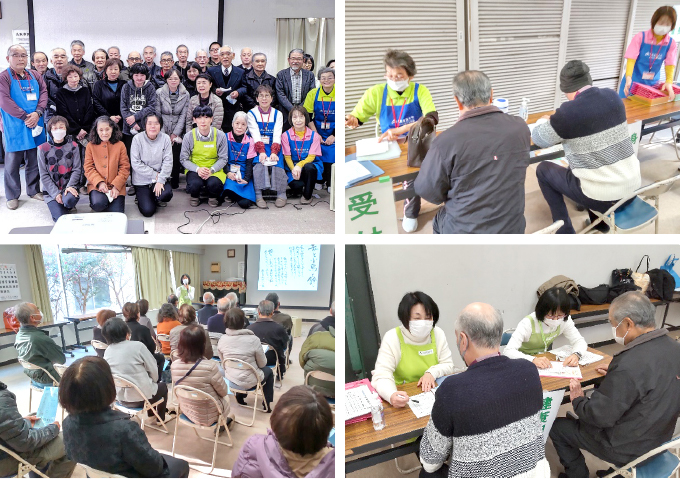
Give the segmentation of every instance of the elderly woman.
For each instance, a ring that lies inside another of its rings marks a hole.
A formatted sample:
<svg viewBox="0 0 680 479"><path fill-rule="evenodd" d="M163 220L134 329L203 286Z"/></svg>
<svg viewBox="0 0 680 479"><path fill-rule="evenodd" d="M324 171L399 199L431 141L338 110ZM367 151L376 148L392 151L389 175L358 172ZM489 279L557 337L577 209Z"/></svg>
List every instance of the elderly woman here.
<svg viewBox="0 0 680 479"><path fill-rule="evenodd" d="M229 390L217 362L203 358L205 332L199 324L191 324L182 330L180 334L176 357L171 366L172 379L175 386L182 385L198 389L212 396L217 401L217 409L213 402L199 401L179 397L179 404L182 413L195 423L205 426L210 426L216 422L220 413L227 419L227 427L232 428L234 416L230 411Z"/></svg>
<svg viewBox="0 0 680 479"><path fill-rule="evenodd" d="M133 136L142 130L140 123L143 118L148 114L155 111L157 102L156 93L156 89L153 84L148 80L150 72L147 66L138 62L130 67L129 72L131 79L123 87L121 95L121 112L124 120L123 133L123 139L129 155Z"/></svg>
<svg viewBox="0 0 680 479"><path fill-rule="evenodd" d="M204 345L203 355L206 359L210 359L214 356L212 346L208 332L197 322L197 316L194 307L188 304L182 304L179 309L179 318L181 325L173 328L170 334L170 343L171 351L177 350L179 342L180 333L188 326L192 324L197 324L203 330L204 336Z"/></svg>
<svg viewBox="0 0 680 479"><path fill-rule="evenodd" d="M160 308L157 315L157 334L168 335L176 327L180 326L178 311L173 304L168 303L164 303ZM170 341L160 341L163 355L169 355L171 352Z"/></svg>
<svg viewBox="0 0 680 479"><path fill-rule="evenodd" d="M120 64L118 60L114 59L108 59L104 66L104 72L101 80L97 81L92 88L92 96L94 109L97 116L108 116L117 124L119 128L123 128L123 124L121 110L121 98L123 86L127 83L120 78Z"/></svg>
<svg viewBox="0 0 680 479"><path fill-rule="evenodd" d="M102 116L96 120L89 137L90 141L87 145L84 164L85 175L88 181L87 189L90 199L90 207L97 212L119 212L124 213L125 205L125 184L130 173L130 162L124 145L121 139L122 135L116 124L107 116Z"/></svg>
<svg viewBox="0 0 680 479"><path fill-rule="evenodd" d="M175 294L179 299L179 305L187 304L191 305L195 298L195 288L191 284L191 280L189 274L182 274L180 278L180 285L175 289Z"/></svg>
<svg viewBox="0 0 680 479"><path fill-rule="evenodd" d="M165 361L165 356L160 353L156 353L156 343L151 334L148 327L139 322L140 316L140 311L137 303L130 302L126 302L121 310L126 323L130 331L130 341L138 341L144 344L155 359L158 367L158 375L161 375Z"/></svg>
<svg viewBox="0 0 680 479"><path fill-rule="evenodd" d="M163 118L163 132L170 137L172 145L173 165L170 180L170 184L173 189L179 188L179 177L181 169L181 164L179 160L181 149L181 144L186 125L190 95L186 88L182 84L179 70L173 68L167 73L165 78L166 84L157 90L157 99L158 99L156 111Z"/></svg>
<svg viewBox="0 0 680 479"><path fill-rule="evenodd" d="M398 307L398 317L402 325L389 331L384 336L377 358L373 375L372 384L380 396L395 407L404 407L409 401L408 393L397 390L398 385L414 382L425 392L436 386L436 379L452 374L454 370L453 359L444 332L436 326L439 318L439 310L437 305L429 295L418 291L405 294Z"/></svg>
<svg viewBox="0 0 680 479"><path fill-rule="evenodd" d="M156 340L156 332L150 319L146 316L148 312L149 308L149 304L148 300L144 299L137 300L137 305L139 309L139 317L138 322L149 329L150 332L153 339Z"/></svg>
<svg viewBox="0 0 680 479"><path fill-rule="evenodd" d="M104 49L99 49L92 53L92 58L94 65L94 69L88 70L84 75L85 80L88 84L90 90L93 90L95 83L102 79L105 73L105 67L106 63L109 59L108 53Z"/></svg>
<svg viewBox="0 0 680 479"><path fill-rule="evenodd" d="M221 129L224 115L224 108L221 99L216 95L211 92L213 82L212 78L209 74L205 73L199 75L196 80L197 95L191 97L188 106L188 111L193 112L197 106L209 106L212 111L212 117L211 126L219 130ZM189 112L186 117L186 132L191 132L194 124L194 117Z"/></svg>
<svg viewBox="0 0 680 479"><path fill-rule="evenodd" d="M93 340L95 340L107 344L107 340L103 337L102 329L107 320L117 316L114 311L107 309L103 309L98 311L96 317L97 326L93 327ZM105 349L96 349L95 347L95 351L98 356L103 358Z"/></svg>
<svg viewBox="0 0 680 479"><path fill-rule="evenodd" d="M303 204L310 204L315 183L322 180L323 164L321 160L320 136L306 125L310 123L308 114L303 106L294 106L289 112L289 121L293 126L282 135L282 150L285 160L288 183L294 195L303 197L299 201Z"/></svg>
<svg viewBox="0 0 680 479"><path fill-rule="evenodd" d="M151 112L140 121L144 131L133 138L131 149L132 184L135 188L139 211L145 217L150 217L154 215L158 207L165 206L171 199L173 195L169 180L173 165L172 154L172 145L169 136L161 131L163 126L163 119L157 112Z"/></svg>
<svg viewBox="0 0 680 479"><path fill-rule="evenodd" d="M412 82L417 72L416 65L413 59L407 52L395 50L388 50L384 58L386 83L380 83L368 89L350 114L346 116L345 126L353 129L358 127L375 115L380 127L381 136L378 141L389 140L405 141L406 136L417 120L423 117L434 127L438 122L438 115L429 90L423 85ZM417 230L417 219L420 209L421 202L420 197L416 196L409 201L405 203L404 218L402 226L407 233ZM412 190L412 182L407 187Z"/></svg>
<svg viewBox="0 0 680 479"><path fill-rule="evenodd" d="M201 66L196 62L190 62L186 72L186 76L183 80L183 84L190 96L192 97L198 94L196 86L196 80L201 72Z"/></svg>
<svg viewBox="0 0 680 479"><path fill-rule="evenodd" d="M241 208L246 209L255 203L256 197L253 185L253 160L256 156L253 139L247 136L247 116L245 112L240 111L235 113L232 123L232 131L226 134L229 148L229 157L226 168L228 172L224 187L225 197L238 204Z"/></svg>
<svg viewBox="0 0 680 479"><path fill-rule="evenodd" d="M225 334L220 338L217 346L219 357L223 364L226 358L239 360L247 363L254 367L256 372L256 378L251 369L238 369L225 367L225 377L239 389L247 390L256 386L259 381L263 385L264 399L263 407L270 413L273 400L274 375L271 368L267 367L267 359L258 336L252 330L244 329L245 323L245 314L240 308L231 308L226 311L224 319L226 328ZM236 392L236 399L239 404L245 405L245 396Z"/></svg>
<svg viewBox="0 0 680 479"><path fill-rule="evenodd" d="M71 135L84 146L86 137L91 128L95 118L95 113L92 104L92 98L89 89L81 85L82 74L81 69L73 65L69 64L62 70L62 77L66 79L66 83L58 91L55 98L56 110L56 114L64 117L68 120L69 124L68 134Z"/></svg>
<svg viewBox="0 0 680 479"><path fill-rule="evenodd" d="M320 134L321 157L323 165L323 181L330 189L331 183L331 174L332 166L335 162L335 73L333 68L324 67L319 71L318 76L321 86L309 92L304 103L305 108L312 118L309 124L310 129Z"/></svg>

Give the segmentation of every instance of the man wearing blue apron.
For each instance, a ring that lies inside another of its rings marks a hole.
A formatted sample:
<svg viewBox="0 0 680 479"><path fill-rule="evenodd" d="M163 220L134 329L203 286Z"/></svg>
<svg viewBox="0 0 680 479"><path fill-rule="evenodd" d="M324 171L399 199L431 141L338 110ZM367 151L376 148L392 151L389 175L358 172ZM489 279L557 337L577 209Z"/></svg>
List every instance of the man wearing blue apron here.
<svg viewBox="0 0 680 479"><path fill-rule="evenodd" d="M40 185L37 158L37 147L46 141L42 115L47 105L48 98L46 85L41 75L35 71L27 70L28 54L21 45L14 45L9 48L7 59L10 67L0 74L0 113L2 120L5 155L4 181L7 207L14 211L19 205L18 199L21 194L20 165L25 156L26 166L25 170L27 193L31 198L42 201L43 197L39 190Z"/></svg>

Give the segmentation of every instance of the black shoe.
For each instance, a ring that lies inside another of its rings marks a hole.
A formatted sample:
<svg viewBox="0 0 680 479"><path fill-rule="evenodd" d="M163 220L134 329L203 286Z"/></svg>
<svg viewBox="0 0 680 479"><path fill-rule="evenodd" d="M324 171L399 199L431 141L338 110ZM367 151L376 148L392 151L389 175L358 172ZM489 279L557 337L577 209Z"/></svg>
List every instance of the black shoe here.
<svg viewBox="0 0 680 479"><path fill-rule="evenodd" d="M596 471L596 477L598 477L602 478L612 473L615 469L610 467L609 469L605 470L600 470ZM617 478L623 477L624 476L618 475L614 477L618 477Z"/></svg>
<svg viewBox="0 0 680 479"><path fill-rule="evenodd" d="M263 405L263 411L267 413L271 413L272 411L268 403L267 405L263 399L262 407Z"/></svg>
<svg viewBox="0 0 680 479"><path fill-rule="evenodd" d="M240 396L236 396L236 400L238 404L243 405L247 405L244 398Z"/></svg>

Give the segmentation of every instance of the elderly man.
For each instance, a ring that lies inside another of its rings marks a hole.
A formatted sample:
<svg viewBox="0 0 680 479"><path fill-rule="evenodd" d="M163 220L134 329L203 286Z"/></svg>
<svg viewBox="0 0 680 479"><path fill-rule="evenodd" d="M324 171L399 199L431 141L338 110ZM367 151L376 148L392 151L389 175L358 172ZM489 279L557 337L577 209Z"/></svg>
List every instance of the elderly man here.
<svg viewBox="0 0 680 479"><path fill-rule="evenodd" d="M589 477L589 471L581 449L619 467L668 441L673 435L680 407L680 345L669 336L666 329L656 329L655 308L645 295L637 291L622 294L612 301L609 311L609 321L615 341L624 347L615 355L609 366L597 370L602 374L606 374L600 385L589 398L585 397L578 381L571 380L570 397L577 420L558 417L549 433L567 477Z"/></svg>
<svg viewBox="0 0 680 479"><path fill-rule="evenodd" d="M167 298L167 303L172 304L177 310L179 305L179 300L178 296L174 294L170 294Z"/></svg>
<svg viewBox="0 0 680 479"><path fill-rule="evenodd" d="M79 67L82 71L84 76L96 70L94 64L88 61L83 58L85 54L85 47L83 42L79 40L75 40L71 42L71 52L72 58L69 63Z"/></svg>
<svg viewBox="0 0 680 479"><path fill-rule="evenodd" d="M204 50L197 50L196 53L195 57L195 61L200 65L201 69L201 73L203 73L207 72L208 62L209 64L209 58L208 53Z"/></svg>
<svg viewBox="0 0 680 479"><path fill-rule="evenodd" d="M209 333L214 333L225 334L226 330L226 326L224 320L224 316L226 312L232 307L232 301L225 296L217 301L217 313L210 317L207 322L207 329Z"/></svg>
<svg viewBox="0 0 680 479"><path fill-rule="evenodd" d="M27 195L34 199L43 201L40 185L37 155L37 147L46 142L45 126L43 115L48 105L48 91L43 77L36 70L27 70L28 53L21 45L11 45L8 50L6 58L10 67L0 74L0 110L3 145L5 153L4 180L7 209L14 210L18 208L21 191L20 166L23 160L26 164L25 173Z"/></svg>
<svg viewBox="0 0 680 479"><path fill-rule="evenodd" d="M232 62L235 55L230 46L226 45L220 48L219 56L220 54L221 65L208 68L208 72L213 79L217 95L222 99L224 110L224 118L222 124L222 130L226 133L232 131L232 122L235 112L243 110L242 99L246 93L246 87L243 81L244 74L243 70L233 67Z"/></svg>
<svg viewBox="0 0 680 479"><path fill-rule="evenodd" d="M299 357L299 362L305 373L305 377L310 373L314 371L324 372L335 376L335 328L331 326L329 330L322 330L308 336L302 345ZM310 377L308 381L309 386L326 397L335 398L335 386L334 382L325 381Z"/></svg>
<svg viewBox="0 0 680 479"><path fill-rule="evenodd" d="M155 76L148 78L154 85L157 90L166 84L165 76L168 72L174 68L174 59L173 54L169 51L165 51L161 54L160 59L161 67L157 70Z"/></svg>
<svg viewBox="0 0 680 479"><path fill-rule="evenodd" d="M262 300L258 306L258 318L256 322L249 325L247 329L251 330L263 343L267 343L274 351L270 350L266 352L267 360L267 366L275 366L277 356L279 361L280 374L282 378L286 369L285 352L289 341L289 337L283 326L273 321L272 316L274 312L275 306L273 302L268 300ZM273 352L276 351L276 356Z"/></svg>
<svg viewBox="0 0 680 479"><path fill-rule="evenodd" d="M280 306L281 308L279 297L277 293L272 292L267 295L265 299L271 302L276 306L272 318L272 320L283 326L287 333L289 337L288 346L289 350L292 350L293 338L292 331L293 325L291 316L280 311Z"/></svg>
<svg viewBox="0 0 680 479"><path fill-rule="evenodd" d="M180 73L181 78L182 82L187 78L187 71L189 67L188 56L189 58L189 50L187 46L181 43L176 49L176 53L178 60L174 63L175 67Z"/></svg>
<svg viewBox="0 0 680 479"><path fill-rule="evenodd" d="M542 428L539 415L543 402L542 388L537 368L529 362L500 355L499 349L504 327L501 312L486 303L472 303L464 308L455 325L456 344L461 357L469 369L445 380L437 390L431 416L423 434L420 446L420 457L423 467L420 477L545 477L549 477L550 471L545 455Z"/></svg>
<svg viewBox="0 0 680 479"><path fill-rule="evenodd" d="M35 428L35 422L39 419L35 416L22 417L18 410L15 394L9 391L4 383L0 382L0 444L4 447L9 449L37 468L45 473L47 477L67 478L71 476L76 464L67 458L62 435L60 431L60 425L58 421L43 427ZM0 452L0 477L13 477L17 474L18 461L4 452Z"/></svg>
<svg viewBox="0 0 680 479"><path fill-rule="evenodd" d="M270 86L274 92L271 106L278 109L278 103L275 91L276 87L276 78L266 72L267 57L264 53L258 52L252 56L252 68L246 73L243 81L246 88L246 92L245 96L242 100L246 109L249 110L257 106L257 100L255 92L258 87L264 84Z"/></svg>
<svg viewBox="0 0 680 479"><path fill-rule="evenodd" d="M58 91L67 83L66 78L62 78L62 71L69 62L65 48L58 47L51 50L51 60L53 67L45 73L44 78L47 89L48 97L48 104L44 116L45 124L47 124L52 116L56 114L56 96ZM86 82L81 81L81 85L85 86Z"/></svg>
<svg viewBox="0 0 680 479"><path fill-rule="evenodd" d="M493 92L489 78L481 71L464 71L455 76L453 82L453 93L460 112L459 120L450 128L439 135L433 142L414 184L415 194L434 204L445 203L433 220L433 233L438 234L507 233L524 234L525 178L530 156L530 130L520 117L504 114L492 104Z"/></svg>
<svg viewBox="0 0 680 479"><path fill-rule="evenodd" d="M283 69L277 73L275 89L280 108L279 109L283 114L284 122L283 131L289 130L291 126L288 120L289 111L295 106L302 105L309 91L313 90L316 86L314 73L302 68L304 53L303 49L294 49L290 51L288 58L289 68Z"/></svg>
<svg viewBox="0 0 680 479"><path fill-rule="evenodd" d="M149 70L149 78L154 78L157 72L160 67L155 63L156 53L156 47L148 45L143 50L143 59L145 64Z"/></svg>
<svg viewBox="0 0 680 479"><path fill-rule="evenodd" d="M209 292L204 292L203 298L204 306L197 311L198 322L203 325L207 325L209 318L217 313L217 308L214 304L215 300L213 293Z"/></svg>
<svg viewBox="0 0 680 479"><path fill-rule="evenodd" d="M232 291L227 294L225 298L229 299L230 303L229 307L226 309L229 309L233 307L240 307L239 304L239 297L237 293ZM246 327L250 325L250 321L246 315L245 321L245 325Z"/></svg>
<svg viewBox="0 0 680 479"><path fill-rule="evenodd" d="M630 196L641 184L640 163L634 152L630 137L624 104L615 91L610 89L593 87L588 65L580 61L572 60L565 65L560 74L560 88L569 101L562 104L553 115L543 117L544 123L536 125L532 133L533 142L540 147L548 147L562 142L568 168L546 161L539 163L536 174L541 191L551 211L553 221L563 220L564 224L556 233L575 233L564 199L564 196L589 209L590 222L598 218L592 211L604 213L621 199ZM594 227L605 234L610 228L604 223L600 223Z"/></svg>
<svg viewBox="0 0 680 479"><path fill-rule="evenodd" d="M47 371L59 382L61 378L54 368L52 364L64 364L66 359L61 347L54 342L46 331L36 328L42 321L43 317L36 305L28 302L23 302L15 306L14 313L20 324L20 328L16 336L14 345L20 359L41 367ZM53 386L53 381L43 370L29 370L25 369L24 373L31 378L33 382L43 386Z"/></svg>
<svg viewBox="0 0 680 479"><path fill-rule="evenodd" d="M245 72L244 73L248 73L252 70L253 66L252 61L253 53L251 48L246 47L241 50L240 54L241 64L242 65L236 66Z"/></svg>
<svg viewBox="0 0 680 479"><path fill-rule="evenodd" d="M328 331L331 327L335 329L335 318L334 316L335 312L334 305L334 301L330 307L330 315L325 318L320 322L311 327L309 331L308 336L320 331Z"/></svg>

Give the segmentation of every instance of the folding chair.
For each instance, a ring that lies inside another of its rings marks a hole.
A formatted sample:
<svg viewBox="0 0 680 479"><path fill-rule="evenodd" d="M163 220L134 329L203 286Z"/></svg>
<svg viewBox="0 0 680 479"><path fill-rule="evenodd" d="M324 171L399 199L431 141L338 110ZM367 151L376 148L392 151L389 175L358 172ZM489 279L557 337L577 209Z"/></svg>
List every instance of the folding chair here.
<svg viewBox="0 0 680 479"><path fill-rule="evenodd" d="M628 478L666 478L671 477L678 472L680 464L680 459L677 454L677 449L680 448L680 437L676 437L625 465L616 469L605 477L610 478L619 475ZM676 449L676 453L670 452L669 449Z"/></svg>
<svg viewBox="0 0 680 479"><path fill-rule="evenodd" d="M211 468L207 474L211 474L215 467L215 462L218 443L233 448L233 441L227 426L227 419L221 412L216 422L209 426L204 426L191 421L186 415L181 412L181 401L184 399L195 401L201 401L203 406L207 408L211 401L218 411L222 410L215 398L205 392L198 389L180 384L181 385L175 386L175 395L179 398L178 413L173 439L172 456L175 457L175 446L178 428L180 423L192 427L196 435L200 438L207 441L213 441L214 445ZM229 438L229 443L218 441L220 426L224 426ZM202 436L197 432L197 429L214 431L214 439L210 439Z"/></svg>
<svg viewBox="0 0 680 479"><path fill-rule="evenodd" d="M280 370L280 365L277 351L272 346L265 342L262 342L261 344L268 347L267 353L270 350L274 352L276 360L274 372L274 388L282 388L282 378ZM279 381L279 385L277 387L276 383L277 377Z"/></svg>
<svg viewBox="0 0 680 479"><path fill-rule="evenodd" d="M108 344L100 341L94 340L92 340L91 343L92 346L95 350L95 352L107 350Z"/></svg>
<svg viewBox="0 0 680 479"><path fill-rule="evenodd" d="M313 370L308 373L305 377L305 385L309 385L309 378L312 377L318 380L330 382L335 383L335 376L329 373L323 372L324 371ZM333 398L326 397L333 412L335 412L335 399Z"/></svg>
<svg viewBox="0 0 680 479"><path fill-rule="evenodd" d="M254 406L240 405L241 407L252 408L253 410L253 416L251 422L247 424L236 419L234 420L238 423L250 427L253 425L257 409L258 400L258 396L261 395L264 401L264 394L262 385L258 378L257 371L252 365L239 359L233 358L224 358L222 364L226 372L227 367L235 369L246 370L250 370L256 379L257 385L247 390L240 388L232 382L225 378L226 381L231 391L243 394L247 396L249 392L255 392Z"/></svg>
<svg viewBox="0 0 680 479"><path fill-rule="evenodd" d="M213 359L218 358L217 353L216 355L217 350L217 346L219 341L219 339L224 335L220 333L210 333L209 331L209 336L213 351Z"/></svg>
<svg viewBox="0 0 680 479"><path fill-rule="evenodd" d="M533 233L534 234L555 234L559 228L560 228L564 225L564 221L563 220L559 220L544 228Z"/></svg>
<svg viewBox="0 0 680 479"><path fill-rule="evenodd" d="M12 450L0 445L0 450L15 459L18 463L17 476L8 476L11 477L15 477L22 478L30 472L32 472L44 478L48 478L48 476L43 473L33 465L28 462L18 455Z"/></svg>
<svg viewBox="0 0 680 479"><path fill-rule="evenodd" d="M54 387L59 387L59 382L52 376L50 372L43 368L39 366L24 360L18 358L18 361L24 369L31 370L40 370L47 374L52 381ZM30 379L29 390L29 411L32 411L32 395L33 391L35 391L42 394L44 387L39 386L38 383Z"/></svg>
<svg viewBox="0 0 680 479"><path fill-rule="evenodd" d="M500 346L506 346L515 330L515 327L511 329L505 330L502 335Z"/></svg>
<svg viewBox="0 0 680 479"><path fill-rule="evenodd" d="M125 476L109 473L96 469L81 463L76 464L86 470L86 476L89 478L124 478Z"/></svg>
<svg viewBox="0 0 680 479"><path fill-rule="evenodd" d="M169 420L163 421L160 417L156 409L156 408L163 400L162 398L152 404L150 402L141 391L137 385L122 377L114 374L113 375L115 386L121 388L129 388L134 389L138 396L143 398L144 406L136 408L122 405L117 399L113 404L113 408L130 415L132 417L139 417L141 425L141 429L144 430L145 424L145 419L147 411L151 410L161 424L163 429L150 425L148 427L167 434L169 433L165 425Z"/></svg>

